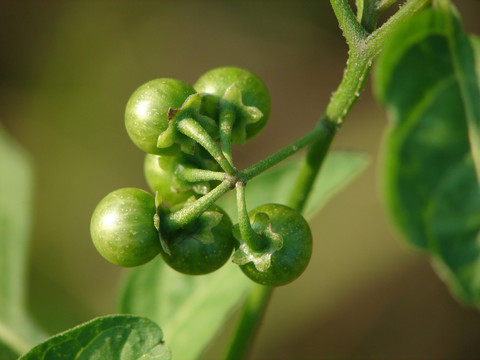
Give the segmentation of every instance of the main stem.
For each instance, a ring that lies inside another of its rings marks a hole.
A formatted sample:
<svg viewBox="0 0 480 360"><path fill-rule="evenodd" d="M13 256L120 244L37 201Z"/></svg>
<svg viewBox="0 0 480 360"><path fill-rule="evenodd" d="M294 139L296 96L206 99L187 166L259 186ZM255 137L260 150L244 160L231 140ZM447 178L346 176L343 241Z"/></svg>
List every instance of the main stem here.
<svg viewBox="0 0 480 360"><path fill-rule="evenodd" d="M334 138L341 126L346 116L358 98L363 88L374 57L378 54L388 36L392 31L394 23L404 21L427 4L431 0L409 0L384 24L370 35L357 21L347 0L330 0L333 9L350 49L346 68L341 82L328 104L324 114L317 123L317 128L324 128L330 130L325 132L326 136L322 137L311 145L305 157L296 181L294 189L288 202L289 206L299 211L303 210L313 185ZM267 307L273 288L255 284L247 297L239 316L225 359L230 360L240 360L245 358L247 354L254 336ZM244 173L254 172L248 169Z"/></svg>
<svg viewBox="0 0 480 360"><path fill-rule="evenodd" d="M332 97L325 114L321 117L313 131L300 139L307 139L310 135L318 138L310 147L304 159L292 193L287 205L301 212L305 205L313 184L331 144L347 113L358 97L371 64L369 58L362 61L348 61L344 77L337 90ZM236 326L234 336L229 345L225 360L239 360L244 359L249 349L252 339L258 328L260 321L264 314L273 291L272 287L263 286L255 284L246 299ZM250 175L256 173L256 168L261 166L262 161L239 174Z"/></svg>

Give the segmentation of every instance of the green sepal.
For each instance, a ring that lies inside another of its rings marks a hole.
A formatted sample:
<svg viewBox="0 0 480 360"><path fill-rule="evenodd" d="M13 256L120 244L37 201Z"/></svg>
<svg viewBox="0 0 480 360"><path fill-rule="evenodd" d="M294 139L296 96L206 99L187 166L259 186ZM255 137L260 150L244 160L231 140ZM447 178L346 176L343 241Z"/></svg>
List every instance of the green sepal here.
<svg viewBox="0 0 480 360"><path fill-rule="evenodd" d="M195 152L195 148L196 144L195 141L187 137L182 134L176 129L175 122L176 117L173 114L174 118L169 119L169 124L166 130L160 134L157 143L157 147L162 148L168 148L173 146L177 143L180 147L181 151L192 156Z"/></svg>
<svg viewBox="0 0 480 360"><path fill-rule="evenodd" d="M234 237L239 241L240 245L238 249L234 253L232 257L233 262L238 265L244 265L249 262L253 262L257 270L261 272L265 271L270 267L272 255L283 247L283 239L281 234L275 233L272 229L270 220L267 214L263 213L257 213L251 225L253 230L265 240L267 245L265 249L260 252L252 251L245 241L241 237L238 225L234 226L233 233Z"/></svg>
<svg viewBox="0 0 480 360"><path fill-rule="evenodd" d="M215 227L221 222L223 215L223 214L217 211L206 211L199 217L198 222L199 226L203 229L207 229L210 230Z"/></svg>
<svg viewBox="0 0 480 360"><path fill-rule="evenodd" d="M161 215L165 213L166 211L158 191L155 194L155 208L156 210L154 216L154 225L157 230L160 244L165 253L166 253L171 256L171 252L169 248L167 243L163 237L161 233Z"/></svg>
<svg viewBox="0 0 480 360"><path fill-rule="evenodd" d="M200 113L202 106L202 96L199 94L193 94L188 97L180 108L170 108L167 114L169 123L167 128L158 136L157 147L164 149L174 146L174 144L178 144L183 152L190 155L195 155L197 142L179 132L176 125L181 119L192 118L198 122L214 139L218 139L218 127L215 121L209 117Z"/></svg>
<svg viewBox="0 0 480 360"><path fill-rule="evenodd" d="M218 225L222 221L223 214L217 211L206 211L195 221L195 225L197 229L194 234L188 235L193 237L197 240L204 244L210 244L214 242L214 237L212 231L212 229Z"/></svg>
<svg viewBox="0 0 480 360"><path fill-rule="evenodd" d="M214 237L212 233L207 231L202 231L191 235L191 237L195 238L196 240L205 245L210 244L212 244L214 241Z"/></svg>
<svg viewBox="0 0 480 360"><path fill-rule="evenodd" d="M220 107L229 106L233 106L235 113L235 120L233 125L231 139L232 143L242 145L246 140L246 126L258 122L263 116L263 112L255 106L247 106L243 104L241 89L234 83L226 90L220 102Z"/></svg>

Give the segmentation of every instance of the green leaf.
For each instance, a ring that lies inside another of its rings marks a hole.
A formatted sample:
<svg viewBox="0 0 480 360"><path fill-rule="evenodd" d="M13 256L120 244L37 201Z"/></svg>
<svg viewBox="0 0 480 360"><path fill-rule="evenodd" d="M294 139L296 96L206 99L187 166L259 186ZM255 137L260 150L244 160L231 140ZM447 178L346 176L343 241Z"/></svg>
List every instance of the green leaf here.
<svg viewBox="0 0 480 360"><path fill-rule="evenodd" d="M462 76L465 78L463 91L464 97L468 99L466 104L467 112L467 118L469 129L469 138L475 164L477 177L480 181L480 102L478 101L480 98L479 86L480 82L480 38L471 36L470 39L470 44L466 43L467 41L466 37L462 37L463 42L460 47L468 49L464 51L468 53L461 57L463 58L467 58L469 62L461 63L465 69Z"/></svg>
<svg viewBox="0 0 480 360"><path fill-rule="evenodd" d="M173 357L181 360L197 359L205 347L220 330L226 319L240 302L252 285L251 281L234 264L228 263L221 269L211 274L199 276L187 276L174 271L163 262L162 258L158 257L146 265L130 270L120 296L119 310L123 313L131 313L145 316L162 325Z"/></svg>
<svg viewBox="0 0 480 360"><path fill-rule="evenodd" d="M478 264L480 254L476 239L480 230L478 201L480 201L475 167L472 159L471 146L475 149L475 139L469 138L469 126L477 120L477 107L480 103L477 78L474 71L473 52L457 18L449 14L430 10L419 14L397 29L385 46L376 68L374 85L377 97L386 107L391 121L384 143L384 188L387 207L395 223L409 243L429 254L451 289L463 302L474 305L480 301L480 284L477 278L480 274Z"/></svg>
<svg viewBox="0 0 480 360"><path fill-rule="evenodd" d="M45 338L27 316L25 296L27 265L27 254L32 221L31 210L32 188L32 171L29 159L25 152L0 127L0 343L18 355L24 352L34 345Z"/></svg>
<svg viewBox="0 0 480 360"><path fill-rule="evenodd" d="M480 83L480 37L471 35L470 38L471 45L474 53L475 61L475 69L477 77L477 82Z"/></svg>
<svg viewBox="0 0 480 360"><path fill-rule="evenodd" d="M448 282L455 294L468 303L475 305L480 299L480 245L479 241L480 219L480 192L471 157L468 153L463 160L454 166L448 174L441 180L427 209L427 230L430 240L429 251L433 258L434 264L443 278Z"/></svg>
<svg viewBox="0 0 480 360"><path fill-rule="evenodd" d="M54 360L59 359L94 360L170 360L170 352L164 344L162 330L152 321L142 317L127 315L109 315L92 320L60 334L54 336L43 342L21 357L19 360L32 360L45 359Z"/></svg>
<svg viewBox="0 0 480 360"><path fill-rule="evenodd" d="M320 174L317 178L305 208L304 215L309 219L313 218L325 204L326 202L343 188L358 175L361 171L365 169L369 161L368 156L364 153L349 151L332 151L327 155ZM287 204L288 198L301 165L302 157L296 157L289 161L285 161L273 168L263 173L249 181L246 188L246 203L250 210L264 204L271 203ZM236 219L237 210L236 209L235 194L231 193L216 202L234 219Z"/></svg>

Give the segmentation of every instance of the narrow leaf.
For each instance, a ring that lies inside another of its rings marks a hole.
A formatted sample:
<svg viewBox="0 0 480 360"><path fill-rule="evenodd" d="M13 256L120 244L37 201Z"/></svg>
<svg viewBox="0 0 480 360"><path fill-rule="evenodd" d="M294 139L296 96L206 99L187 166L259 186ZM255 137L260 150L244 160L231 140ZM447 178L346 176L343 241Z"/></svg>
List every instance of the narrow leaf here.
<svg viewBox="0 0 480 360"><path fill-rule="evenodd" d="M477 107L480 103L477 78L474 71L473 53L456 17L450 14L429 10L415 16L396 31L386 45L377 65L374 85L378 99L386 106L391 122L384 142L384 187L386 203L394 221L408 242L429 254L452 291L464 302L477 306L480 300L479 265L478 232L480 228L480 215L478 183L471 149L475 153L475 136L471 137L472 121L477 123Z"/></svg>
<svg viewBox="0 0 480 360"><path fill-rule="evenodd" d="M54 336L34 348L18 360L36 360L40 359L59 360L69 359L84 360L170 360L169 350L164 344L162 330L150 320L136 316L122 315L109 315L92 320L60 334Z"/></svg>
<svg viewBox="0 0 480 360"><path fill-rule="evenodd" d="M44 335L35 327L28 317L25 306L25 298L27 263L27 251L31 229L32 220L31 215L32 183L32 173L30 161L25 152L0 128L0 343L4 343L7 347L18 354L26 351L35 344L44 339Z"/></svg>
<svg viewBox="0 0 480 360"><path fill-rule="evenodd" d="M172 353L173 358L182 360L197 359L205 347L220 330L226 319L251 287L251 281L243 275L236 265L229 263L215 273L199 276L189 276L178 273L165 265L161 258L158 257L151 262L143 266L130 270L120 296L119 310L123 313L132 313L145 316L162 325L167 340Z"/></svg>

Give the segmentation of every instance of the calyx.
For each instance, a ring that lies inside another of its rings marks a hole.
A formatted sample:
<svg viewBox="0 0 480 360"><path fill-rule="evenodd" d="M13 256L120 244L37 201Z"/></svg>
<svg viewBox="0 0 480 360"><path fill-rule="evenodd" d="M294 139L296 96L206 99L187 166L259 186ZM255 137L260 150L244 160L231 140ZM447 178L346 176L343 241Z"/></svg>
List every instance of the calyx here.
<svg viewBox="0 0 480 360"><path fill-rule="evenodd" d="M234 228L233 233L234 237L239 241L240 245L238 249L233 253L232 261L238 265L244 265L249 262L253 262L257 270L263 272L267 270L270 267L272 255L283 247L283 240L282 235L273 231L270 220L267 214L263 213L257 213L251 225L253 230L264 240L266 244L265 248L260 251L253 251L247 243L241 237L238 225Z"/></svg>

